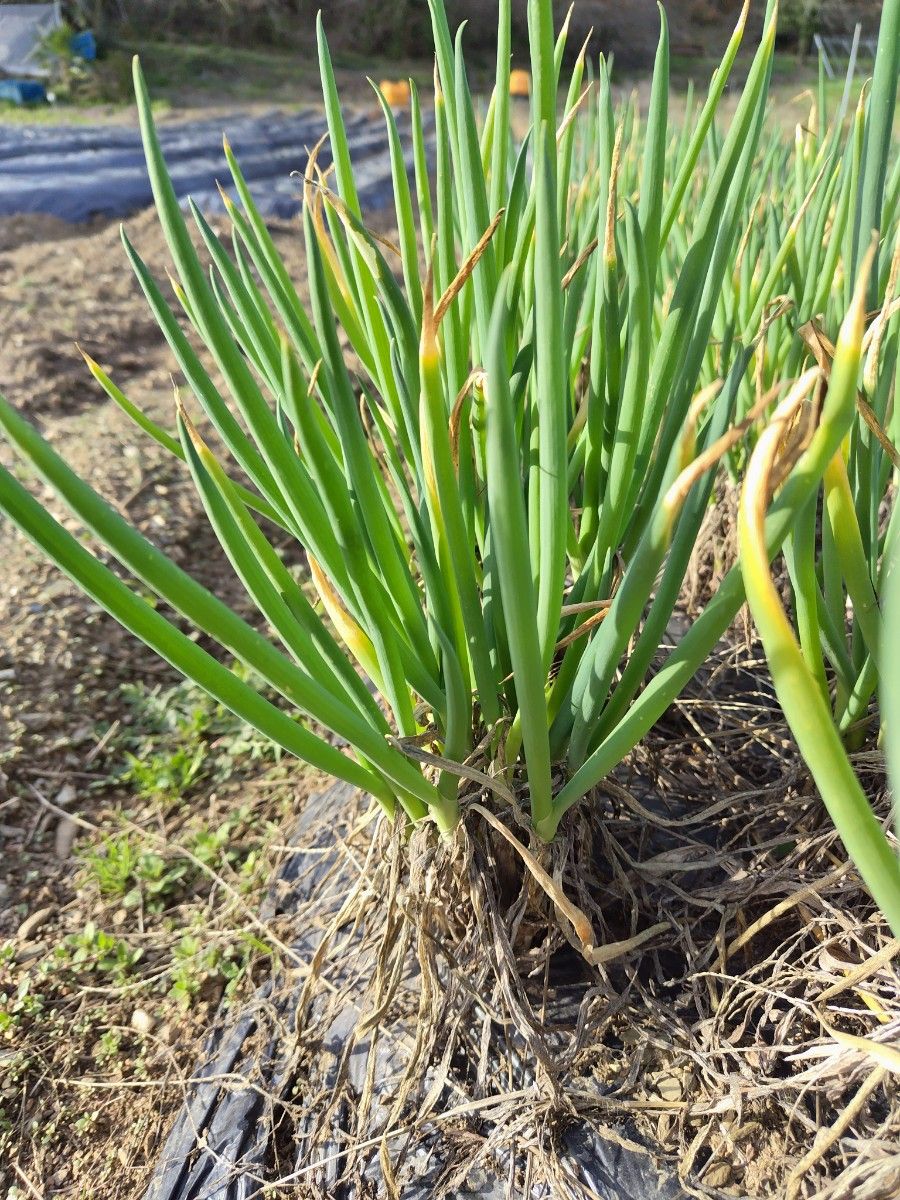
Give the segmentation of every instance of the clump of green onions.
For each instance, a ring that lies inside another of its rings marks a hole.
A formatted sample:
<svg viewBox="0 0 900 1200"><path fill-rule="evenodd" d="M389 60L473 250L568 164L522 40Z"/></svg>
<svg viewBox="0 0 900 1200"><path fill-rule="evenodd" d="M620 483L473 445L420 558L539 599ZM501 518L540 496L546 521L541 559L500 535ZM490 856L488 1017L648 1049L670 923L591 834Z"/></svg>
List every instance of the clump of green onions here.
<svg viewBox="0 0 900 1200"><path fill-rule="evenodd" d="M172 292L207 353L196 354L160 284L123 234L127 256L184 377L174 432L160 427L134 406L95 362L88 365L107 393L190 470L210 522L265 625L260 633L166 558L88 487L10 406L0 402L0 423L9 439L122 567L224 652L212 656L66 532L8 471L0 470L0 507L100 605L176 667L285 750L449 835L459 819L460 777L503 776L528 797L534 830L550 840L564 814L622 761L700 667L744 600L742 577L735 571L651 679L723 456L739 464L741 439L764 410L768 383L800 377L809 349L784 314L815 289L805 270L834 275L834 214L856 185L841 163L841 113L810 165L805 142L791 152L765 126L776 23L774 2L729 126L721 129L717 110L744 35L746 6L705 97L678 125L669 116L669 41L663 14L646 124L633 101L616 110L604 59L595 68L583 47L563 80L568 28L554 30L552 0L529 0L532 127L517 143L510 118L510 0L499 4L496 83L481 122L467 80L461 32L452 38L441 0L430 0L436 59L432 174L421 97L411 90L412 181L394 115L382 96L395 196L396 241L371 234L362 211L327 42L319 24L319 52L332 170L320 169L321 147L311 155L302 185L310 305L304 307L226 142L236 201L227 200L233 235L227 248L194 205L190 212L209 257L201 262L166 171L140 67L134 65L138 108L156 205L173 261ZM766 535L773 554L810 500L847 429L842 419L820 425L772 508ZM266 533L274 524L301 546L318 602L278 555ZM246 665L285 701L273 703L220 661L228 654ZM764 186L774 215L759 223Z"/></svg>
<svg viewBox="0 0 900 1200"><path fill-rule="evenodd" d="M830 639L824 636L813 614L827 611L812 559L803 565L799 557L806 549L798 529L790 535L792 570L800 632L796 633L783 607L771 574L765 531L766 510L781 454L791 455L791 439L808 394L822 378L819 370L812 369L781 403L756 445L744 479L739 520L739 543L747 597L766 652L779 701L823 799L853 861L896 934L900 934L900 862L876 818L855 773L842 738L854 696L865 689L867 703L871 690L861 674L857 693L844 693L839 667L835 672L835 712L826 676L824 650ZM825 471L823 552L830 545L844 568L860 636L865 646L863 672L877 674L877 665L886 664L879 609L861 547L843 451L839 445ZM824 404L819 420L822 428L853 413L861 364L868 271L864 272L837 344ZM835 646L843 649L845 618L842 612L839 625L831 627ZM809 633L815 632L821 639L812 644ZM853 645L844 660L849 664Z"/></svg>
<svg viewBox="0 0 900 1200"><path fill-rule="evenodd" d="M797 137L805 145L797 173L820 169L831 175L815 223L829 226L830 250L808 241L798 257L797 337L776 351L777 364L762 371L792 371L810 351L817 363L810 391L816 409L825 399L818 425L827 425L843 409L842 432L822 476L800 508L784 545L784 559L793 590L793 621L783 607L772 578L762 529L767 506L803 414L800 395L788 399L762 434L750 460L742 492L739 539L747 596L767 655L779 700L801 751L846 848L896 936L900 936L900 860L870 806L850 760L878 716L871 703L881 687L883 736L896 787L900 736L897 726L894 647L884 625L884 598L897 554L898 524L895 500L900 456L895 395L900 333L900 239L897 228L900 164L892 138L900 57L900 2L886 0L871 91L861 96L851 128L849 153L836 162L837 134L806 132ZM857 273L856 293L838 334L838 313L845 303Z"/></svg>

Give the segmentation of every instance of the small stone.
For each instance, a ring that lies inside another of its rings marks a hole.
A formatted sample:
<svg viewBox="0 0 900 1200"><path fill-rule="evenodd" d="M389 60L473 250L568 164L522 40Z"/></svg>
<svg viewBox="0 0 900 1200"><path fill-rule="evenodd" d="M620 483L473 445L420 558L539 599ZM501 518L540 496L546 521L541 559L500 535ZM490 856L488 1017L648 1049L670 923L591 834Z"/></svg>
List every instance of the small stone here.
<svg viewBox="0 0 900 1200"><path fill-rule="evenodd" d="M656 1088L661 1098L667 1101L674 1102L681 1100L683 1096L682 1080L674 1074L667 1072L662 1072L654 1078Z"/></svg>
<svg viewBox="0 0 900 1200"><path fill-rule="evenodd" d="M40 593L42 600L46 601L61 598L70 594L73 591L71 582L67 579L59 579L46 586Z"/></svg>
<svg viewBox="0 0 900 1200"><path fill-rule="evenodd" d="M66 808L77 798L77 789L70 783L66 783L60 789L55 798L55 804L60 807Z"/></svg>
<svg viewBox="0 0 900 1200"><path fill-rule="evenodd" d="M43 941L37 941L28 945L24 945L15 952L15 961L16 965L20 966L39 958L45 954L48 948L48 944Z"/></svg>
<svg viewBox="0 0 900 1200"><path fill-rule="evenodd" d="M47 713L18 713L18 721L28 730L38 732L46 729L51 725L53 718Z"/></svg>
<svg viewBox="0 0 900 1200"><path fill-rule="evenodd" d="M130 1023L132 1028L141 1035L145 1036L152 1031L154 1023L152 1018L144 1009L136 1009L132 1012Z"/></svg>
<svg viewBox="0 0 900 1200"><path fill-rule="evenodd" d="M71 818L65 817L60 820L56 828L55 837L55 851L56 857L63 861L69 858L77 829L75 822Z"/></svg>

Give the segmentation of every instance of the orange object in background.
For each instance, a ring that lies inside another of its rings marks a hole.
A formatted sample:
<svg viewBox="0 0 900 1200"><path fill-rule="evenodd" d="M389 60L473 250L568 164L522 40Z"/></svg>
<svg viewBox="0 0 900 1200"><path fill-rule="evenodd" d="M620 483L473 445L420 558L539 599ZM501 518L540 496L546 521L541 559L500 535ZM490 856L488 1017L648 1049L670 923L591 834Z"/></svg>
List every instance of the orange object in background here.
<svg viewBox="0 0 900 1200"><path fill-rule="evenodd" d="M530 96L530 75L528 71L521 69L515 69L510 72L509 90L511 96L526 97Z"/></svg>
<svg viewBox="0 0 900 1200"><path fill-rule="evenodd" d="M396 81L382 80L378 85L388 105L394 108L404 108L409 106L410 100L410 90L408 82L403 80Z"/></svg>

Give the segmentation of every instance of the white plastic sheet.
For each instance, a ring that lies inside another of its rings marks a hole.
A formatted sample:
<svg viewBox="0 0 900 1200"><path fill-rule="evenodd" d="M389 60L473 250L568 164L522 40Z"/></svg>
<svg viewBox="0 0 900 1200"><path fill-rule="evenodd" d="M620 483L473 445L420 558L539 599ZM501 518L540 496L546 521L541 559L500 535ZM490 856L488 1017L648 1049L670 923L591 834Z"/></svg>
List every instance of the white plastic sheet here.
<svg viewBox="0 0 900 1200"><path fill-rule="evenodd" d="M0 73L15 77L28 76L35 77L49 74L47 67L41 63L37 52L41 42L46 36L61 24L60 3L40 4L7 4L0 1Z"/></svg>
<svg viewBox="0 0 900 1200"><path fill-rule="evenodd" d="M0 216L43 212L76 223L96 216L125 217L153 203L139 131L123 125L0 125ZM314 111L247 116L239 114L199 121L160 123L159 134L176 194L184 205L189 195L206 214L224 211L216 182L228 183L230 178L222 147L222 132L227 132L261 212L267 217L290 218L300 211L301 183L296 174L305 170L308 152L326 130L323 115ZM361 203L372 211L393 203L389 149L382 118L359 113L347 120L347 131ZM400 121L401 135L407 150L407 166L411 166L408 119ZM318 159L324 166L328 161L327 146Z"/></svg>

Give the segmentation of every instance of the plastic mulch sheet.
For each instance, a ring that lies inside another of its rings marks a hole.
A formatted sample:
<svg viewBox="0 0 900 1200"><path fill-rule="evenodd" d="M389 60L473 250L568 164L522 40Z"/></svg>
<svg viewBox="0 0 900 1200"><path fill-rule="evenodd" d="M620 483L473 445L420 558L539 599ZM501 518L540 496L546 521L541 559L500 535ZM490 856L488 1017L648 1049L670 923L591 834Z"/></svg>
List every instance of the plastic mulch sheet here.
<svg viewBox="0 0 900 1200"><path fill-rule="evenodd" d="M375 1097L368 1116L369 1138L351 1132L336 1103L327 1144L309 1149L304 1121L304 1082L319 1093L340 1090L361 1093L366 1084L368 1046L364 1038L344 1053L360 1012L349 993L344 1008L329 1011L314 1085L291 1068L290 1035L304 974L295 971L291 977L269 979L244 1008L222 1009L192 1076L193 1082L166 1141L145 1200L249 1200L266 1195L264 1180L292 1183L301 1194L337 1200L354 1200L385 1195L378 1146L391 1100L391 1083L399 1074L392 1038L378 1040ZM336 843L328 814L351 800L351 791L340 784L308 801L290 844L296 848L286 859L260 916L267 921L303 910L292 946L299 960L312 960L321 931L338 910L349 886L351 870ZM602 1134L586 1120L573 1120L552 1148L573 1185L566 1195L540 1187L532 1188L527 1200L682 1200L684 1193L673 1179L660 1177L650 1157L624 1145L630 1130L620 1142ZM449 1150L439 1122L427 1122L405 1148L397 1181L403 1200L424 1200L436 1194L455 1200L503 1200L510 1195L511 1162L478 1166L462 1186L448 1193L439 1186ZM363 1149L352 1180L343 1169L351 1135ZM282 1101L288 1100L296 1115L288 1139L278 1125ZM309 901L321 908L319 922L309 921ZM531 1081L523 1067L523 1078L509 1081L512 1090ZM447 1106L455 1102L448 1088ZM405 1143L391 1140L392 1149Z"/></svg>
<svg viewBox="0 0 900 1200"><path fill-rule="evenodd" d="M138 129L124 126L36 126L0 124L0 216L34 213L48 214L70 222L83 222L93 217L121 218L152 205L152 196ZM202 121L159 123L159 134L176 193L183 204L190 196L206 214L224 211L217 183L228 184L230 177L222 146L223 131L227 134L262 215L287 219L300 211L301 175L308 160L307 150L318 142L326 128L323 114L311 110L294 114L275 112L259 116L222 116ZM362 206L372 211L393 202L388 144L382 118L358 114L347 119L348 139ZM318 158L322 167L329 163L327 142ZM402 135L409 119L397 118Z"/></svg>

